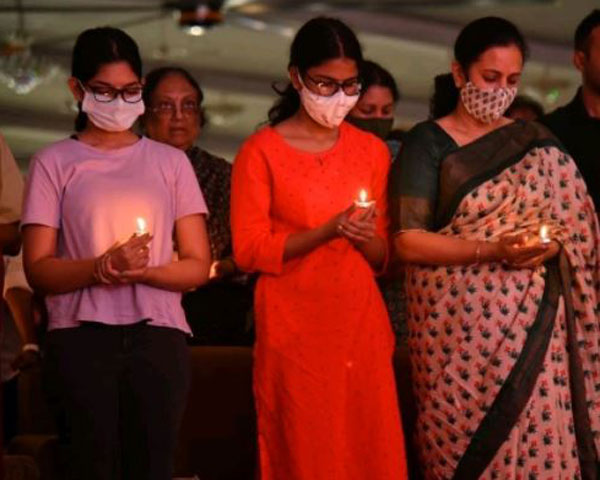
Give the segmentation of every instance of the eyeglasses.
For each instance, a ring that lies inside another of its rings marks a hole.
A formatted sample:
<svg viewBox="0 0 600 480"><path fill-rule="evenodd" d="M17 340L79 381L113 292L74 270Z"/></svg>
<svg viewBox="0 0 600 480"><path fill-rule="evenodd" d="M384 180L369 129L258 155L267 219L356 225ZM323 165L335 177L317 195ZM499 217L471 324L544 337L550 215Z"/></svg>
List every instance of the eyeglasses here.
<svg viewBox="0 0 600 480"><path fill-rule="evenodd" d="M142 94L143 90L141 85L136 85L128 86L122 89L118 89L110 86L96 86L88 85L87 89L80 80L79 83L82 89L90 91L94 97L99 102L107 103L116 99L120 95L123 100L128 103L136 103L142 100Z"/></svg>
<svg viewBox="0 0 600 480"><path fill-rule="evenodd" d="M331 79L323 80L316 80L306 73L303 76L311 82L316 87L318 95L325 96L332 96L342 89L346 95L353 96L358 95L361 90L361 84L359 79L355 78L340 82Z"/></svg>
<svg viewBox="0 0 600 480"><path fill-rule="evenodd" d="M195 101L185 101L178 106L177 104L170 102L161 102L151 107L151 111L159 116L165 117L169 117L174 115L178 108L182 115L187 117L191 117L197 115L200 109L199 104Z"/></svg>

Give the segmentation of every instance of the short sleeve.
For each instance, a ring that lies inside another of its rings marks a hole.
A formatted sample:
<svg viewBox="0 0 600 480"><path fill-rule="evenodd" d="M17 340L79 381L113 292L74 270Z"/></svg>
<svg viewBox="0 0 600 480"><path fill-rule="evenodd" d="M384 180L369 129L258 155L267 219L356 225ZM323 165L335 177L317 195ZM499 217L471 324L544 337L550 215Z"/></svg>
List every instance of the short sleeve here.
<svg viewBox="0 0 600 480"><path fill-rule="evenodd" d="M392 166L389 179L390 216L393 233L410 229L419 229L432 230L434 226L434 215L439 189L439 169L441 157L432 144L433 139L424 132L425 124L421 124L407 134L398 155Z"/></svg>
<svg viewBox="0 0 600 480"><path fill-rule="evenodd" d="M194 171L192 166L185 154L177 152L177 161L175 169L176 173L175 182L175 220L179 219L189 215L198 214L207 214L208 210Z"/></svg>
<svg viewBox="0 0 600 480"><path fill-rule="evenodd" d="M285 245L289 233L274 231L270 215L272 188L272 182L266 156L261 150L257 140L252 137L242 148L237 156L233 167L231 189L231 221L234 259L236 263L242 270L251 272L255 271L276 274L281 272L283 265L283 257Z"/></svg>
<svg viewBox="0 0 600 480"><path fill-rule="evenodd" d="M31 162L26 189L22 225L31 224L36 224L43 225L59 229L60 225L60 206L62 189L59 183L59 175L55 172L51 172L47 164L42 158L34 157Z"/></svg>
<svg viewBox="0 0 600 480"><path fill-rule="evenodd" d="M24 184L23 179L15 160L4 138L0 134L0 223L4 224L17 222L21 217L21 209L23 198Z"/></svg>

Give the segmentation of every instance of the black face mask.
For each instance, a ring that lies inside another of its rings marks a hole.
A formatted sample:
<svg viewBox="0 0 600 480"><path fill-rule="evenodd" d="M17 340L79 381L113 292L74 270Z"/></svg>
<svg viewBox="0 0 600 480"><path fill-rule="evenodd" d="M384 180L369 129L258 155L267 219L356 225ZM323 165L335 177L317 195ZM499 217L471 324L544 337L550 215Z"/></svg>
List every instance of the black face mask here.
<svg viewBox="0 0 600 480"><path fill-rule="evenodd" d="M393 118L361 118L353 116L347 116L346 120L353 125L360 129L374 134L381 139L385 140L389 134L392 128L394 120Z"/></svg>

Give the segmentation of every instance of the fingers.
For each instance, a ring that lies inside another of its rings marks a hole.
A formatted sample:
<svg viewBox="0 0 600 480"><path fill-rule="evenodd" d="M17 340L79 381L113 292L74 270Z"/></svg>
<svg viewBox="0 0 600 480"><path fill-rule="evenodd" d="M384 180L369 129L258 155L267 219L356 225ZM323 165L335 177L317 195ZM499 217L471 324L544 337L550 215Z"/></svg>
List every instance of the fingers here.
<svg viewBox="0 0 600 480"><path fill-rule="evenodd" d="M545 245L547 247L544 252L538 255L524 260L519 262L514 262L513 265L518 268L535 268L539 266L548 260L556 256L560 249L560 245L554 241L553 243Z"/></svg>
<svg viewBox="0 0 600 480"><path fill-rule="evenodd" d="M106 280L104 283L115 284L120 282L119 272L112 264L111 255L106 255L102 260L100 274L101 279Z"/></svg>
<svg viewBox="0 0 600 480"><path fill-rule="evenodd" d="M549 250L549 246L546 244L538 244L528 247L508 247L508 258L507 260L511 263L519 263L538 256L542 255Z"/></svg>
<svg viewBox="0 0 600 480"><path fill-rule="evenodd" d="M126 241L122 246L127 246L136 249L145 246L149 244L153 238L149 233L145 233L147 234L139 235L135 234Z"/></svg>
<svg viewBox="0 0 600 480"><path fill-rule="evenodd" d="M375 206L371 205L370 207L366 208L361 208L355 207L351 214L347 217L353 221L372 221L376 216L377 212Z"/></svg>
<svg viewBox="0 0 600 480"><path fill-rule="evenodd" d="M148 269L147 267L146 267L136 269L124 271L119 273L120 278L122 283L138 283L143 282Z"/></svg>
<svg viewBox="0 0 600 480"><path fill-rule="evenodd" d="M367 243L372 240L373 236L364 235L359 233L352 232L347 230L342 227L339 232L345 237L351 241L357 243Z"/></svg>
<svg viewBox="0 0 600 480"><path fill-rule="evenodd" d="M372 240L376 234L374 226L372 223L356 222L349 221L340 223L338 230L342 235L354 241L361 242L368 242Z"/></svg>
<svg viewBox="0 0 600 480"><path fill-rule="evenodd" d="M144 267L148 264L150 257L150 249L146 241L141 243L139 242L128 241L127 243L121 246L116 250L110 254L112 261L112 266L119 271L131 270Z"/></svg>

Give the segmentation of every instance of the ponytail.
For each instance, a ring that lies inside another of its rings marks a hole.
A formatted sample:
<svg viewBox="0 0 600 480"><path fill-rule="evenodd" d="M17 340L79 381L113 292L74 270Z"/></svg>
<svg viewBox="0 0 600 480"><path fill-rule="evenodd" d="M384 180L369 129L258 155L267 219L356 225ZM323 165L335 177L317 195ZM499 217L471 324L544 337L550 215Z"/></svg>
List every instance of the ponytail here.
<svg viewBox="0 0 600 480"><path fill-rule="evenodd" d="M269 125L274 126L291 117L297 112L300 106L300 96L290 81L284 90L280 90L274 83L272 87L280 97L278 101L270 109L268 113Z"/></svg>
<svg viewBox="0 0 600 480"><path fill-rule="evenodd" d="M434 80L434 93L430 102L430 119L438 119L450 114L456 107L461 93L454 83L454 79L451 73L436 76Z"/></svg>

